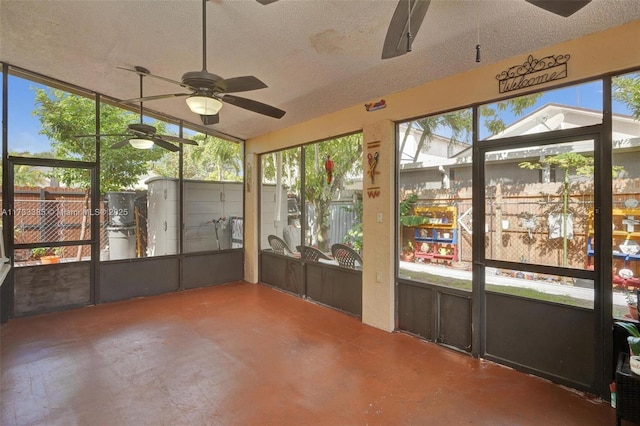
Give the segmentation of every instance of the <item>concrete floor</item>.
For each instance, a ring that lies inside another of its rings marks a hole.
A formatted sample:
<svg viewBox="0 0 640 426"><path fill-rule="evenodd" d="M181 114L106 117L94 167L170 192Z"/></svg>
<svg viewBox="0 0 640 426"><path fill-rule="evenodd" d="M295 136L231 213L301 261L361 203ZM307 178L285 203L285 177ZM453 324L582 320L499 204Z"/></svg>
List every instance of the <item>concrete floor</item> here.
<svg viewBox="0 0 640 426"><path fill-rule="evenodd" d="M608 404L542 380L399 333L387 333L362 324L359 320L260 285L238 283L98 306L9 321L1 326L1 425L13 425L445 425L458 424L503 425L614 425L615 412Z"/></svg>

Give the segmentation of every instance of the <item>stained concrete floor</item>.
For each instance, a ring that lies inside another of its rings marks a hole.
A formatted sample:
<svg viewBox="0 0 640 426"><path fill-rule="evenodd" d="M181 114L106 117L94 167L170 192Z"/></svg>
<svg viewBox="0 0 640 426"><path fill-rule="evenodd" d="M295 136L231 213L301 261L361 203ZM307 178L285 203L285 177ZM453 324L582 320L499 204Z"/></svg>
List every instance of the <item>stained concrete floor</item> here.
<svg viewBox="0 0 640 426"><path fill-rule="evenodd" d="M534 377L458 353L401 333L389 333L364 325L357 319L261 285L237 283L8 321L1 328L1 425L13 425L443 425L462 424L493 425L614 425L615 412L608 404Z"/></svg>

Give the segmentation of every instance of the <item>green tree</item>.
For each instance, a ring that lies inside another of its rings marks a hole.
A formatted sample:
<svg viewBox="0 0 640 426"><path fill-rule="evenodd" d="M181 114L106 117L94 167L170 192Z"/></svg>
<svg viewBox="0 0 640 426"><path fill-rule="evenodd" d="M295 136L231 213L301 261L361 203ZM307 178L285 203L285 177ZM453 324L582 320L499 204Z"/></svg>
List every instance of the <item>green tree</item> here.
<svg viewBox="0 0 640 426"><path fill-rule="evenodd" d="M282 207L284 206L288 214L287 221L284 225L288 223L299 225L299 215L289 203L290 197L294 199L297 206L297 210L301 209L300 203L302 198L301 189L301 147L296 147L261 155L261 159L259 185L275 186L274 211L273 209L275 227L280 227L280 219L282 216ZM289 207L292 211L289 214ZM286 200L283 202L282 197Z"/></svg>
<svg viewBox="0 0 640 426"><path fill-rule="evenodd" d="M633 117L640 120L640 72L614 78L612 82L613 88L613 98L627 106L631 112Z"/></svg>
<svg viewBox="0 0 640 426"><path fill-rule="evenodd" d="M95 139L91 137L78 137L78 135L95 133L95 123L96 113L94 100L55 89L42 89L38 88L35 95L36 107L32 114L38 116L42 127L40 133L46 136L50 139L54 157L60 159L78 160L90 162L96 161ZM166 151L158 147L147 150L142 150L126 147L119 149L110 149L111 144L122 139L122 136L100 137L100 194L132 187L147 171L149 162L159 159ZM126 129L126 125L139 120L137 116L124 110L102 103L100 111L101 134L122 134ZM85 189L84 210L89 209L91 178L89 170L78 168L57 168L52 174L67 186ZM83 239L87 228L88 215L83 215L79 239ZM82 246L77 248L77 260L81 259ZM163 122L156 126L161 133L164 129Z"/></svg>
<svg viewBox="0 0 640 426"><path fill-rule="evenodd" d="M78 135L95 133L95 100L76 95L56 89L39 89L35 92L36 107L33 114L39 118L42 128L40 132L51 140L52 150L55 158L88 161L92 162L96 160L95 139L90 137L76 137ZM101 169L100 192L115 191L130 187L138 182L139 177L147 173L149 162L157 160L167 152L158 146L146 151L127 147L111 150L110 145L122 139L121 136L100 137L100 159ZM116 107L102 103L100 111L101 134L122 134L126 129L127 124L139 121L139 116ZM84 188L90 188L90 174L84 169L64 168L56 172L58 179L66 185ZM159 132L164 132L164 123L154 123Z"/></svg>
<svg viewBox="0 0 640 426"><path fill-rule="evenodd" d="M350 229L344 237L344 242L349 245L353 247L355 251L362 252L363 234L363 227L362 223L363 209L363 201L361 197L358 197L354 202L352 206L348 207L343 207L347 212L354 213L355 217L360 220L354 223Z"/></svg>
<svg viewBox="0 0 640 426"><path fill-rule="evenodd" d="M39 170L27 165L16 165L14 168L14 185L19 186L36 187L42 185L45 181L45 175Z"/></svg>
<svg viewBox="0 0 640 426"><path fill-rule="evenodd" d="M472 127L472 115L470 109L466 109L438 115L426 117L416 120L417 124L423 129L417 145L414 161L417 161L418 153L423 150L429 150L431 140L436 135L438 131L442 132L442 129L446 129L450 132L449 145L450 146L457 142L466 141L466 143L471 143L470 138ZM410 122L405 133L401 146L401 152L404 152L404 147L414 123Z"/></svg>
<svg viewBox="0 0 640 426"><path fill-rule="evenodd" d="M263 156L262 169L264 182L276 182L277 176L278 155L280 157L281 165L281 171L282 184L286 186L290 191L299 194L300 192L300 148L293 148L276 152Z"/></svg>
<svg viewBox="0 0 640 426"><path fill-rule="evenodd" d="M197 134L189 138L198 142L198 146L185 145L183 156L183 175L185 179L225 181L241 181L243 168L242 147L238 144L202 134ZM152 165L151 170L155 173L162 176L171 176L178 170L179 162L178 156L170 156L166 155Z"/></svg>
<svg viewBox="0 0 640 426"><path fill-rule="evenodd" d="M449 155L453 154L451 149L455 143L463 143L470 144L473 126L472 109L463 109L442 114L421 118L409 123L400 146L400 152L404 152L405 144L415 124L422 129L413 162L417 161L418 153L424 150L429 150L431 139L437 135L449 135ZM479 109L479 115L483 120L483 124L493 136L505 130L507 126L501 116L506 110L519 117L525 110L535 105L542 93L529 95L498 102L493 107L489 105L482 105Z"/></svg>
<svg viewBox="0 0 640 426"><path fill-rule="evenodd" d="M517 117L522 115L526 109L534 106L543 93L536 93L534 94L528 95L510 99L496 103L494 108L488 105L482 105L479 109L479 113L480 117L484 118L484 125L491 134L491 135L495 135L505 130L507 126L502 117L502 113L508 111Z"/></svg>
<svg viewBox="0 0 640 426"><path fill-rule="evenodd" d="M330 203L345 186L353 180L362 176L362 149L363 143L362 134L358 133L310 145L305 147L305 201L314 208L317 226L315 231L319 249L325 251L330 250L328 238L330 213ZM331 182L329 183L325 167L325 163L329 155L334 165Z"/></svg>
<svg viewBox="0 0 640 426"><path fill-rule="evenodd" d="M527 169L543 169L547 166L554 166L564 171L564 177L562 189L562 197L563 203L562 208L563 266L568 267L568 223L567 225L569 211L570 179L570 174L582 176L592 177L594 168L594 158L585 156L581 154L573 152L567 152L546 157L539 162L520 162L519 167Z"/></svg>
<svg viewBox="0 0 640 426"><path fill-rule="evenodd" d="M14 185L19 186L38 186L45 183L46 174L38 170L26 165L19 165L14 168ZM8 155L20 157L24 157L35 156L39 158L51 158L52 154L49 152L44 152L33 154L27 151L10 151ZM3 181L2 171L0 168L0 186Z"/></svg>
<svg viewBox="0 0 640 426"><path fill-rule="evenodd" d="M305 146L305 201L315 211L315 223L313 241L317 240L319 249L326 251L330 250L328 238L330 213L329 207L332 200L337 197L338 193L347 184L354 180L362 177L362 134L358 133ZM291 193L300 194L300 148L292 148L263 156L262 166L263 182L276 182L279 175L283 184ZM328 183L325 162L330 155L334 165L331 183ZM352 230L355 242L358 237L357 223ZM277 167L280 161L281 165L279 173Z"/></svg>

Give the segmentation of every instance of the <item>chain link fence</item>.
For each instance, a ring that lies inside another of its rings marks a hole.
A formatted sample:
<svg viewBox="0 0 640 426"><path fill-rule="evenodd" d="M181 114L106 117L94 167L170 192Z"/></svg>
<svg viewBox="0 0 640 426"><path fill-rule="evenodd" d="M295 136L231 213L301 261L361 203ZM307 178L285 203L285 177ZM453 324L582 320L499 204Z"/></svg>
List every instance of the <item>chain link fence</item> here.
<svg viewBox="0 0 640 426"><path fill-rule="evenodd" d="M419 196L416 206L454 206L457 217L457 251L459 261L469 265L472 260L472 237L484 238L485 256L490 259L506 261L568 267L582 269L589 267L589 259L587 250L589 238L592 233L592 214L594 206L593 194L588 191L576 191L567 195L566 202L557 184L541 184L527 191L496 193L496 188L492 186L487 187L485 202L485 222L484 229L478 229L477 223L474 219L475 213L472 208L470 188L459 188L456 194L441 190L424 190ZM403 227L402 242L412 238L413 232L412 228ZM409 192L401 194L401 200L407 197Z"/></svg>
<svg viewBox="0 0 640 426"><path fill-rule="evenodd" d="M485 244L485 254L487 258L506 261L568 267L580 269L586 268L588 264L587 251L590 223L590 213L593 209L593 200L589 197L570 197L565 205L561 198L546 196L527 198L517 197L503 197L500 201L489 197L486 201Z"/></svg>
<svg viewBox="0 0 640 426"><path fill-rule="evenodd" d="M11 213L14 220L14 244L36 244L41 243L49 246L30 249L16 249L14 255L17 262L33 260L45 255L53 254L84 259L90 256L90 245L61 247L57 243L61 242L91 239L91 230L90 221L91 211L85 207L87 203L82 199L77 199L84 194L65 196L57 196L44 192L45 197L33 196L23 196L17 195L14 201L14 208Z"/></svg>
<svg viewBox="0 0 640 426"><path fill-rule="evenodd" d="M86 209L84 201L62 200L36 200L16 198L14 202L14 243L19 244L46 242L56 242L87 239L91 239L90 212Z"/></svg>

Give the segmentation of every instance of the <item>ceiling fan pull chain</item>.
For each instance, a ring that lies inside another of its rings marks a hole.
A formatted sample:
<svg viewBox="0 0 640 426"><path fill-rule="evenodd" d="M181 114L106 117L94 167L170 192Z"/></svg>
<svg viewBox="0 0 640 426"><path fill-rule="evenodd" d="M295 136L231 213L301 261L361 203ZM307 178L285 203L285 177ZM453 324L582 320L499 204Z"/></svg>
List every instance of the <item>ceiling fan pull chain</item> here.
<svg viewBox="0 0 640 426"><path fill-rule="evenodd" d="M206 17L207 1L213 0L202 0L202 70L186 72L179 81L155 75L142 67L138 67L134 70L123 68L127 70L136 72L142 76L150 75L156 78L186 88L190 93L177 93L142 97L142 87L140 98L128 100L132 101L140 101L142 117L142 100L147 101L185 96L187 105L192 112L200 115L203 124L210 125L219 123L218 113L224 102L249 111L278 119L283 117L286 112L275 107L256 101L238 96L227 96L228 93L252 91L265 88L268 86L256 77L251 75L224 79L207 71L207 38ZM155 144L170 150L179 150L174 145L167 143L164 139L174 142L187 143L193 142L187 139L170 137L169 135L160 135L154 137ZM142 124L142 119L139 125L147 130L147 126ZM266 4L276 0L263 0Z"/></svg>
<svg viewBox="0 0 640 426"><path fill-rule="evenodd" d="M203 0L202 26L203 32L202 30L203 36L203 71L206 71L207 62L206 61L206 29L206 4L207 0Z"/></svg>
<svg viewBox="0 0 640 426"><path fill-rule="evenodd" d="M140 85L140 98L144 97L143 96L143 74L141 73L139 73ZM140 124L143 124L143 101L140 101L139 112L140 110Z"/></svg>
<svg viewBox="0 0 640 426"><path fill-rule="evenodd" d="M480 0L478 0L477 3L478 7L477 16L477 34L476 55L476 61L477 63L481 62L481 53L480 48L481 50L480 39Z"/></svg>
<svg viewBox="0 0 640 426"><path fill-rule="evenodd" d="M411 52L412 51L411 46L412 42L411 25L411 11L412 13L411 4L411 0L407 0L408 8L408 18L407 29L408 27L407 34L407 52Z"/></svg>

